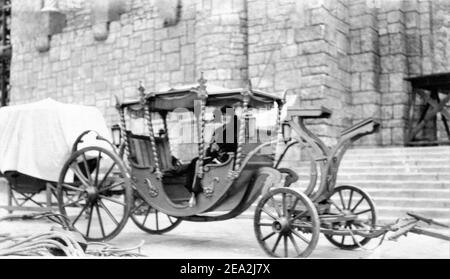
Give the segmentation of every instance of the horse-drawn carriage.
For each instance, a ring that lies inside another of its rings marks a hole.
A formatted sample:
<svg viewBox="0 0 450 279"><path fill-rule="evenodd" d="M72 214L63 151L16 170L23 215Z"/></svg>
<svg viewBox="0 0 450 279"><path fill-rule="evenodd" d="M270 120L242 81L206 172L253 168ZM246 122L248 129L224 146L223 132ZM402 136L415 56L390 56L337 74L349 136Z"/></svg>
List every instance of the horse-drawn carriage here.
<svg viewBox="0 0 450 279"><path fill-rule="evenodd" d="M376 223L376 212L374 204L368 194L359 188L351 185L335 186L340 162L345 152L354 141L377 130L379 125L374 119L368 119L343 131L335 147L329 148L305 126L304 120L329 117L331 112L325 108L288 108L286 119L281 119L284 98L247 87L242 89L228 89L206 85L206 81L201 77L199 84L156 92L146 92L143 86L139 88L140 96L136 100L116 103L120 118L120 142L111 143L106 137L98 135L94 139L102 144L86 145L85 139L91 132L82 133L75 141L71 152L59 173L56 190L59 211L70 221L71 225L89 241L107 241L119 234L130 217L137 226L148 233L159 234L170 231L183 221L203 222L224 220L236 217L258 201L254 218L254 227L256 238L267 255L286 257L307 257L314 249L322 232L332 244L344 249L352 249L364 246L370 239L394 230L405 233L403 225L379 227ZM220 159L213 157L209 138L211 123L211 114L223 107L231 107L239 123L232 132L233 149L224 151ZM294 145L301 145L311 160L310 183L302 190L290 186L299 178L295 172L279 164ZM185 122L194 128L189 141L179 144L177 151L173 143L180 140L180 134L174 133ZM132 129L132 122L137 119L143 120L145 129L139 133ZM276 147L281 140L285 143L285 150L276 158ZM408 223L408 231L414 228ZM298 136L291 138L292 131Z"/></svg>

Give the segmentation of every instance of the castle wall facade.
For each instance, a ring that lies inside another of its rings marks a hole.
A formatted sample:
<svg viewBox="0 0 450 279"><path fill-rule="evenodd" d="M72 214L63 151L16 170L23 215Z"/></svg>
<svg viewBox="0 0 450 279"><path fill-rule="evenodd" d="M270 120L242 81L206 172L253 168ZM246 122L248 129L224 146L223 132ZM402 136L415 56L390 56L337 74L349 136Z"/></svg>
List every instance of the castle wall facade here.
<svg viewBox="0 0 450 279"><path fill-rule="evenodd" d="M38 0L12 0L12 21L11 104L21 104L50 97L59 101L96 106L102 110L109 124L117 122L114 94L125 100L138 97L137 88L141 81L149 91L195 82L203 71L208 83L228 87L243 87L249 79L254 87L279 94L288 89L288 96L302 106L326 106L333 110L332 118L312 122L313 130L330 142L334 142L341 129L368 117L373 117L381 121L382 128L380 133L361 139L360 145L402 145L404 140L410 88L404 77L450 72L450 2L446 0L313 0L302 1L288 0L133 0L56 1L59 5L57 11L43 11Z"/></svg>

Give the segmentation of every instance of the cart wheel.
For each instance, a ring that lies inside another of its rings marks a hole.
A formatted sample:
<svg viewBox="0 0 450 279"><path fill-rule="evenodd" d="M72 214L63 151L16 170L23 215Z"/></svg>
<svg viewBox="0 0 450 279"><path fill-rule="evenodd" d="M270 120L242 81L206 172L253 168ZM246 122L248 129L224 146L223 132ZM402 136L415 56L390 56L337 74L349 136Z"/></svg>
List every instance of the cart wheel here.
<svg viewBox="0 0 450 279"><path fill-rule="evenodd" d="M162 234L171 231L181 223L182 219L177 218L163 213L157 210L150 205L141 198L137 192L135 192L133 206L131 210L130 216L133 222L142 230L150 234Z"/></svg>
<svg viewBox="0 0 450 279"><path fill-rule="evenodd" d="M349 185L343 185L335 188L333 193L329 200L330 204L330 210L326 213L341 215L341 214L350 215L357 215L357 220L338 222L331 225L334 230L363 229L370 229L375 227L377 219L376 215L375 204L367 193L358 187ZM342 249L350 250L358 248L368 243L371 238L367 238L358 235L348 236L325 234L325 237L334 245Z"/></svg>
<svg viewBox="0 0 450 279"><path fill-rule="evenodd" d="M102 147L93 146L84 148L73 153L65 163L60 174L57 191L60 213L67 217L74 229L78 230L89 241L106 241L115 237L123 228L127 222L131 206L132 198L132 194L129 177L126 170L117 154Z"/></svg>
<svg viewBox="0 0 450 279"><path fill-rule="evenodd" d="M257 240L263 249L268 255L276 257L306 257L310 255L315 248L319 239L320 227L319 219L317 211L313 203L304 193L298 192L288 188L277 188L266 193L259 202L256 209L254 221L254 228ZM278 247L283 247L280 252L276 251ZM283 245L278 244L282 241Z"/></svg>

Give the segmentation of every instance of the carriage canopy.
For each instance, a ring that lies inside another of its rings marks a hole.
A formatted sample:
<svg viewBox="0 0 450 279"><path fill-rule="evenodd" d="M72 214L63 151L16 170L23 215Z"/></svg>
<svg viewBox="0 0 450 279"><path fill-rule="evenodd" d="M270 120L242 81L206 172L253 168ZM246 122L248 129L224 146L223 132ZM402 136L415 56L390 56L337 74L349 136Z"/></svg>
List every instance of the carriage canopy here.
<svg viewBox="0 0 450 279"><path fill-rule="evenodd" d="M230 89L218 86L210 85L206 85L206 91L207 95L206 106L218 107L225 105L230 105L242 103L244 98L243 93L245 92L249 92L249 107L254 108L265 107L273 105L276 101L279 105L283 99L275 95L258 90L241 88ZM194 84L177 87L164 89L150 94L151 96L150 109L153 111L172 111L178 108L184 108L193 110L195 105L194 101L198 99L198 84ZM127 107L140 104L140 100L134 100L136 101L124 102L122 105Z"/></svg>

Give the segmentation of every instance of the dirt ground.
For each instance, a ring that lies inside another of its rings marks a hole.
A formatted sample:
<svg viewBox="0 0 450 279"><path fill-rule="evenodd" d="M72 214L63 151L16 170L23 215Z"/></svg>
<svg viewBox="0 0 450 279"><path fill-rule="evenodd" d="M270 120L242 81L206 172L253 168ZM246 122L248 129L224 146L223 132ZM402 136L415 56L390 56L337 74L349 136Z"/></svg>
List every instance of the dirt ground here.
<svg viewBox="0 0 450 279"><path fill-rule="evenodd" d="M122 232L110 243L119 247L131 247L137 245L143 240L145 242L140 252L151 258L263 258L268 257L259 246L254 234L252 220L247 218L237 218L227 221L203 223L182 222L179 226L169 233L162 235L151 235L141 231L130 220ZM341 250L333 246L322 235L315 250L310 257L315 258L373 258L377 259L384 258L450 258L450 242L419 235L410 234L406 237L401 237L397 242L385 241L379 248L372 250L366 250L359 249L352 251ZM48 231L54 224L48 221L2 221L0 225L0 233L24 233L29 234ZM373 240L367 245L368 249L377 246L379 240ZM7 212L2 210L0 216L4 216Z"/></svg>

